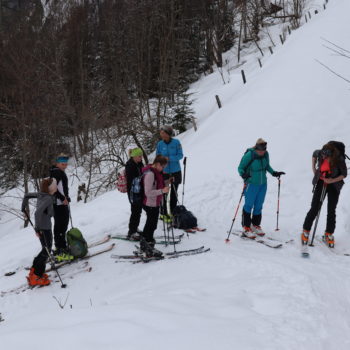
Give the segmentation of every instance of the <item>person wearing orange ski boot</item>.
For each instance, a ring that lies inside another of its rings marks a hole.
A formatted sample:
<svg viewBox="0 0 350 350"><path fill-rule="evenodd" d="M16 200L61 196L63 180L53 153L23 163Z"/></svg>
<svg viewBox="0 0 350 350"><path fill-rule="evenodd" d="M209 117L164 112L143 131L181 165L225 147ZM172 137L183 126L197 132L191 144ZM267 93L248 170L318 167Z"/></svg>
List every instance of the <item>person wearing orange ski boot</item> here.
<svg viewBox="0 0 350 350"><path fill-rule="evenodd" d="M301 241L303 245L307 245L309 242L309 236L312 225L316 217L319 215L320 207L326 195L328 197L326 230L323 239L328 246L332 248L335 244L334 237L334 232L336 224L336 208L341 190L344 183L343 179L347 176L347 169L345 161L345 147L343 143L334 141L331 141L324 145L322 149L314 151L312 158L312 167L314 175L313 182L314 187L311 207L305 218L301 235Z"/></svg>
<svg viewBox="0 0 350 350"><path fill-rule="evenodd" d="M29 193L25 195L22 204L22 212L26 213L26 208L28 204L28 200L32 198L37 198L37 204L35 214L35 228L36 234L40 241L42 249L38 255L33 259L33 264L27 277L28 283L31 286L41 286L50 285L49 275L45 274L46 263L52 248L52 243L51 218L54 214L53 204L54 200L53 194L57 191L57 181L53 178L46 178L41 181L39 193Z"/></svg>
<svg viewBox="0 0 350 350"><path fill-rule="evenodd" d="M238 167L239 174L243 179L246 185L244 192L245 202L242 213L243 236L248 238L255 239L257 235L264 236L265 234L261 227L262 213L263 204L264 202L267 189L267 179L266 174L267 170L273 177L279 177L286 173L274 171L272 167L270 166L269 155L267 151L267 142L261 138L259 138L254 147L248 149L243 156Z"/></svg>
<svg viewBox="0 0 350 350"><path fill-rule="evenodd" d="M147 215L146 223L140 238L140 247L142 252L148 257L162 258L163 253L155 248L154 231L156 230L158 221L160 206L164 194L169 193L169 188L165 186L162 172L168 163L166 157L158 155L154 160L153 164L143 168L143 178L142 178L144 190L143 208Z"/></svg>

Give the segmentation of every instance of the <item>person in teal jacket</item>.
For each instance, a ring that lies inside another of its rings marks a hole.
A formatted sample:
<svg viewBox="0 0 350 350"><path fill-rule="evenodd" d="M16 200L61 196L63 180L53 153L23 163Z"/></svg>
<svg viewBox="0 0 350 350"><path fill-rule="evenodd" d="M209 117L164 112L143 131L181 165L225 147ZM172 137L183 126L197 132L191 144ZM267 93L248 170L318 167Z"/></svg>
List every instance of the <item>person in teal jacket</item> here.
<svg viewBox="0 0 350 350"><path fill-rule="evenodd" d="M172 184L172 188L170 200L170 208L172 213L177 203L177 192L178 188L182 181L182 175L181 170L180 161L183 157L183 153L182 148L180 141L172 137L174 136L173 128L169 125L163 125L160 130L160 136L162 140L158 142L156 149L156 155L161 155L167 158L168 164L163 171L163 176L165 181L170 181ZM166 211L165 205L162 209L162 214L160 217L167 222L171 222L171 218Z"/></svg>
<svg viewBox="0 0 350 350"><path fill-rule="evenodd" d="M244 179L246 185L244 194L245 196L245 204L243 208L242 218L243 232L244 236L254 239L257 235L264 236L265 234L261 228L262 209L267 189L267 179L266 172L269 172L273 177L278 177L286 173L283 172L277 172L271 167L267 150L267 142L260 138L257 141L255 146L247 150L242 158L238 168L239 175Z"/></svg>

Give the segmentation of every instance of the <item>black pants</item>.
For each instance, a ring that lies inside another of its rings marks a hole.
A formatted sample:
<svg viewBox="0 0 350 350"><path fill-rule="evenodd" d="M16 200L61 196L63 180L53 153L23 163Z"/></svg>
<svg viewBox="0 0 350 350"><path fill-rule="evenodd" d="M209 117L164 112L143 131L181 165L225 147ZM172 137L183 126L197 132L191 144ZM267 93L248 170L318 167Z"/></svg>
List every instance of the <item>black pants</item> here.
<svg viewBox="0 0 350 350"><path fill-rule="evenodd" d="M40 232L40 242L42 246L42 249L38 255L34 258L33 263L34 272L36 275L41 277L45 271L47 259L49 258L47 250L51 253L52 245L52 231L50 230L43 230L41 231Z"/></svg>
<svg viewBox="0 0 350 350"><path fill-rule="evenodd" d="M69 207L66 205L54 205L54 240L56 249L65 249L67 248L66 237L66 232L68 227L69 221Z"/></svg>
<svg viewBox="0 0 350 350"><path fill-rule="evenodd" d="M144 204L143 208L145 211L147 215L146 223L145 224L142 235L145 239L148 242L152 242L153 240L154 231L156 230L158 222L159 212L159 207L153 207L145 206Z"/></svg>
<svg viewBox="0 0 350 350"><path fill-rule="evenodd" d="M170 200L170 209L172 213L177 204L178 200L178 193L177 195L178 188L182 181L182 175L181 171L170 175L170 174L163 174L164 180L168 180L171 177L175 178L172 184ZM167 211L166 204L162 210L162 214L166 215ZM164 198L164 203L166 203L167 196L165 193Z"/></svg>
<svg viewBox="0 0 350 350"><path fill-rule="evenodd" d="M128 233L129 235L137 232L138 227L139 225L142 212L142 204L131 204L131 213L129 223L129 229Z"/></svg>
<svg viewBox="0 0 350 350"><path fill-rule="evenodd" d="M335 228L336 224L336 208L338 201L340 192L331 184L327 185L326 192L328 198L327 211L327 218L326 233L334 233ZM315 188L310 209L306 216L303 227L304 230L310 231L313 223L318 213L321 196L323 185L323 181L319 180Z"/></svg>

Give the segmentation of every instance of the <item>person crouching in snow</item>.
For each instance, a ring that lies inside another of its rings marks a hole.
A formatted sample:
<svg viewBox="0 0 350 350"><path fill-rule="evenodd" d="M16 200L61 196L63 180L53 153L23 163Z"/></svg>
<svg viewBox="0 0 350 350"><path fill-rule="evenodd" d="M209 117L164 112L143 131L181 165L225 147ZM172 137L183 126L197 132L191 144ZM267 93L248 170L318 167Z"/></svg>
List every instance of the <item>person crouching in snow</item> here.
<svg viewBox="0 0 350 350"><path fill-rule="evenodd" d="M41 244L42 249L38 255L34 259L32 267L27 277L28 283L31 286L41 285L42 286L51 284L47 274L45 275L46 263L52 248L52 232L51 219L54 215L54 210L53 206L54 200L53 194L57 191L57 181L53 178L46 178L41 181L40 193L29 193L25 195L22 204L22 212L26 212L26 208L28 204L28 200L32 198L37 198L37 202L35 214L35 230Z"/></svg>
<svg viewBox="0 0 350 350"><path fill-rule="evenodd" d="M310 209L306 216L303 226L303 231L301 235L302 244L308 244L309 235L313 222L317 216L319 211L322 192L323 192L323 200L327 194L328 198L327 213L327 219L326 230L323 239L329 247L334 247L334 233L336 222L336 208L341 190L344 183L343 179L347 176L347 169L345 159L332 142L330 142L323 146L322 150L318 150L314 151L312 159L312 166L314 174L313 182L314 188L312 201Z"/></svg>
<svg viewBox="0 0 350 350"><path fill-rule="evenodd" d="M266 170L274 177L278 177L286 173L274 171L269 162L269 155L267 151L267 142L260 138L257 141L255 146L247 150L242 158L238 168L239 175L242 177L246 185L244 194L245 196L245 204L243 208L242 218L243 232L243 236L253 239L256 238L256 235L262 236L266 235L261 228L262 210L267 188L267 183Z"/></svg>
<svg viewBox="0 0 350 350"><path fill-rule="evenodd" d="M145 210L147 217L146 222L141 237L141 242L140 246L142 251L146 254L147 257L161 257L163 253L154 248L155 244L154 236L154 232L157 228L160 206L164 194L169 193L169 188L165 186L162 171L167 165L167 160L164 156L158 155L154 160L152 165L149 165L143 168L143 180L144 192L143 209Z"/></svg>

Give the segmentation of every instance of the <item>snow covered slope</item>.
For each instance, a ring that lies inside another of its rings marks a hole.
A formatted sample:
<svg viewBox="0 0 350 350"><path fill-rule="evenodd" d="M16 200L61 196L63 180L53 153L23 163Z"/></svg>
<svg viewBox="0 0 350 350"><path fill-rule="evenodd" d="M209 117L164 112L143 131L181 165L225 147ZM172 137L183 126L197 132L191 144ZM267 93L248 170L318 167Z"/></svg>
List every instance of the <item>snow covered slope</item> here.
<svg viewBox="0 0 350 350"><path fill-rule="evenodd" d="M319 244L313 249L309 260L301 259L298 242L286 244L278 251L234 236L229 244L224 243L242 187L236 168L244 151L260 137L267 139L272 168L288 173L282 180L280 231L274 232L276 216L277 184L275 179L270 177L264 210L263 227L274 236L285 240L298 237L311 197L311 156L313 151L331 139L347 141L350 133L349 116L350 110L348 85L317 63L315 58L350 79L348 60L333 55L324 45L323 37L349 50L350 4L348 0L329 1L327 11L321 12L310 22L295 32L265 61L263 69L247 71L248 84L243 87L238 73L232 72L231 82L223 86L218 73L205 77L192 88L198 91L196 106L200 119L198 132L191 130L180 136L188 162L185 203L198 217L200 224L209 230L185 238L179 249L208 246L212 251L201 255L144 264L114 263L108 253L89 260L92 272L83 272L68 278L81 264L62 269L63 277L69 288L61 289L57 283L45 288L25 292L18 295L10 294L0 298L0 312L5 321L0 323L1 347L7 350L47 346L52 349L116 349L120 350L149 349L244 349L289 350L350 349L350 258L334 254ZM74 223L91 242L106 233L126 233L129 210L127 199L115 191L103 195L87 204L72 204ZM30 228L22 229L19 219L0 226L0 290L8 290L25 282L23 267L30 264L39 247ZM336 245L339 251L350 252L349 231L349 202L350 186L346 184L341 195L337 213ZM132 243L118 241L114 253L132 253ZM216 110L214 94L220 95L224 108ZM3 277L4 273L20 267L15 276ZM325 217L321 216L318 234L324 229ZM63 303L67 300L66 306L61 310L53 296Z"/></svg>

